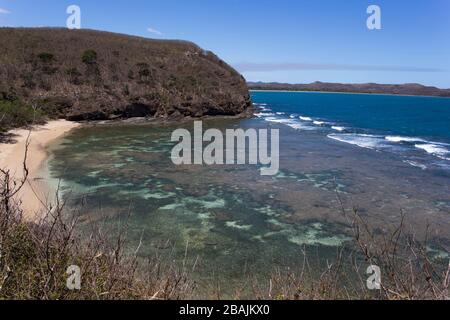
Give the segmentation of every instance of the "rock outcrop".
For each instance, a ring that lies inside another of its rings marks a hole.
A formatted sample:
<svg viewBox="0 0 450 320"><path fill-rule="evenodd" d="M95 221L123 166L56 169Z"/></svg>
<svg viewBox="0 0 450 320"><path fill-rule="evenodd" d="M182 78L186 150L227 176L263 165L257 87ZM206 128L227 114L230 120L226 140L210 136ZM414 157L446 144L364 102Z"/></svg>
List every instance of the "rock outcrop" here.
<svg viewBox="0 0 450 320"><path fill-rule="evenodd" d="M246 82L241 75L211 52L203 50L193 43L181 41L157 40L90 30L75 30L47 28L0 28L0 99L13 99L17 97L50 115L71 120L100 120L136 117L163 117L172 118L189 116L198 117L209 115L248 115L252 113L252 106Z"/></svg>

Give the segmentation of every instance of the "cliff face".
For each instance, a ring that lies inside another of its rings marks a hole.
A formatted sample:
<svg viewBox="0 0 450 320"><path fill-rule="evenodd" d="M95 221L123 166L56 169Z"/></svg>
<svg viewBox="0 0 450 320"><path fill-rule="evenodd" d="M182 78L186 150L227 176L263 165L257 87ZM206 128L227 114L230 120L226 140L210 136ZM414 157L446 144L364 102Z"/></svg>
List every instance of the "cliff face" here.
<svg viewBox="0 0 450 320"><path fill-rule="evenodd" d="M98 120L147 116L162 117L171 117L215 115L247 115L253 111L246 83L241 75L211 52L205 51L192 43L180 41L153 40L98 31L57 29L46 28L28 29L0 28L0 99L11 99L17 97L51 115L72 120Z"/></svg>

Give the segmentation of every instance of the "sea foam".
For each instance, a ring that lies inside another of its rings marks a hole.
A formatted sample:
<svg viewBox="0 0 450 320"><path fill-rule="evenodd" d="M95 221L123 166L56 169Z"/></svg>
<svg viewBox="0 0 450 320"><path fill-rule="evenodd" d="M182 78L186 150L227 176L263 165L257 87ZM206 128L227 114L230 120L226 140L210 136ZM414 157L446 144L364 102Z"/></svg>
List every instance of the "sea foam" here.
<svg viewBox="0 0 450 320"><path fill-rule="evenodd" d="M427 143L423 144L416 144L415 147L419 149L423 150L428 153L436 156L442 159L446 160L450 160L450 150L446 149L444 146L432 143Z"/></svg>
<svg viewBox="0 0 450 320"><path fill-rule="evenodd" d="M260 117L258 118L265 117L273 116L275 115L274 113L266 112L262 112L258 113L255 113L255 116Z"/></svg>
<svg viewBox="0 0 450 320"><path fill-rule="evenodd" d="M330 127L334 130L342 132L343 131L345 131L345 127L335 126Z"/></svg>
<svg viewBox="0 0 450 320"><path fill-rule="evenodd" d="M420 138L412 137L394 136L387 136L384 138L388 141L393 142L426 142L426 141Z"/></svg>
<svg viewBox="0 0 450 320"><path fill-rule="evenodd" d="M328 134L328 138L342 142L358 146L363 148L372 149L376 149L383 146L383 136L370 135L366 134Z"/></svg>
<svg viewBox="0 0 450 320"><path fill-rule="evenodd" d="M422 170L426 170L427 168L427 166L423 164L417 163L419 162L408 160L407 160L403 161L403 162L415 167L421 168Z"/></svg>
<svg viewBox="0 0 450 320"><path fill-rule="evenodd" d="M270 117L266 117L263 119L269 122L272 122L286 125L294 129L299 130L313 130L315 129L311 127L303 124L294 119L284 118Z"/></svg>

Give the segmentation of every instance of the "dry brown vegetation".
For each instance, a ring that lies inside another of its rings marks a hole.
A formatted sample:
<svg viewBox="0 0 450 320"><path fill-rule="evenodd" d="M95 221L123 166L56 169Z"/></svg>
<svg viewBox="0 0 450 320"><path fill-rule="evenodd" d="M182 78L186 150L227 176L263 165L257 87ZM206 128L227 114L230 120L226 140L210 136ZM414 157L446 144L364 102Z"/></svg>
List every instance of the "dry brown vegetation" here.
<svg viewBox="0 0 450 320"><path fill-rule="evenodd" d="M193 43L182 41L156 40L91 30L72 30L53 28L0 28L0 100L11 101L19 100L28 105L36 105L39 110L48 115L73 120L101 120L134 117L172 117L214 115L235 115L247 112L252 107L245 81L241 75L211 52L203 50Z"/></svg>

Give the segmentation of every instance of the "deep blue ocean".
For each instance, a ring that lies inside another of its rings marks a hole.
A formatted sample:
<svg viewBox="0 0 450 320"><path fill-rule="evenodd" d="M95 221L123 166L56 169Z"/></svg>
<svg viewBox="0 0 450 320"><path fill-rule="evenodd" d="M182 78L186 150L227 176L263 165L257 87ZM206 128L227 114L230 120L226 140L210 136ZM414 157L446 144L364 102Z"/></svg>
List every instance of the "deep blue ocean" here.
<svg viewBox="0 0 450 320"><path fill-rule="evenodd" d="M252 98L256 106L260 109L257 116L269 122L281 123L301 131L316 130L326 133L328 138L359 147L392 152L404 157L404 161L424 169L430 166L437 166L441 168L448 168L450 161L450 98L357 94L321 93L297 92L252 92Z"/></svg>

